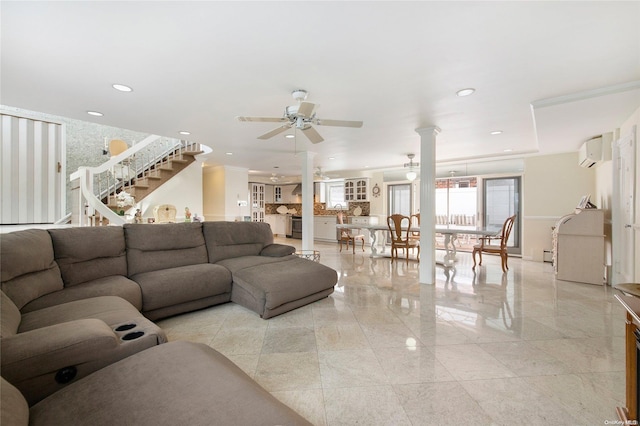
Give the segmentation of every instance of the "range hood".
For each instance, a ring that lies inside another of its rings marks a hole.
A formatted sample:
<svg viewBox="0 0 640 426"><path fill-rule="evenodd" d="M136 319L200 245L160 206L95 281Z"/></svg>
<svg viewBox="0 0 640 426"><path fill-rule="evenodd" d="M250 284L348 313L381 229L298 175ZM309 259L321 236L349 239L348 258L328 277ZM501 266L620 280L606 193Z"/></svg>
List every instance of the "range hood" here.
<svg viewBox="0 0 640 426"><path fill-rule="evenodd" d="M302 188L301 184L297 184L292 191L292 195L302 195Z"/></svg>

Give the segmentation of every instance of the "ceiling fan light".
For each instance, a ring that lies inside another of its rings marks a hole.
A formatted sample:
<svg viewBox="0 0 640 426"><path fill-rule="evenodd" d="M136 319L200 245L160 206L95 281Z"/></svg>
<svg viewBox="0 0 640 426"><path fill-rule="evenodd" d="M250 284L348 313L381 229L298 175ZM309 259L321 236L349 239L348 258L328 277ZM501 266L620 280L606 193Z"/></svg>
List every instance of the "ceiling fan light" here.
<svg viewBox="0 0 640 426"><path fill-rule="evenodd" d="M412 181L413 181L417 178L417 174L415 171L411 170L407 172L406 175L407 180Z"/></svg>

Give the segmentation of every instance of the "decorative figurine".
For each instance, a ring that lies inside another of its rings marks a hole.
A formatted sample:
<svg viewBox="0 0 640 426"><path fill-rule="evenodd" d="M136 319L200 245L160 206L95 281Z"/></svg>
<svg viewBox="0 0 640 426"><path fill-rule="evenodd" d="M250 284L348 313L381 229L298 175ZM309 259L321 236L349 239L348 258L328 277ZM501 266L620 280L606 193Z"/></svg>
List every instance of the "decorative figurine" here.
<svg viewBox="0 0 640 426"><path fill-rule="evenodd" d="M142 214L140 209L136 209L136 212L134 216L134 222L137 223L143 223L143 221Z"/></svg>
<svg viewBox="0 0 640 426"><path fill-rule="evenodd" d="M185 207L185 222L191 222L191 213L188 207Z"/></svg>

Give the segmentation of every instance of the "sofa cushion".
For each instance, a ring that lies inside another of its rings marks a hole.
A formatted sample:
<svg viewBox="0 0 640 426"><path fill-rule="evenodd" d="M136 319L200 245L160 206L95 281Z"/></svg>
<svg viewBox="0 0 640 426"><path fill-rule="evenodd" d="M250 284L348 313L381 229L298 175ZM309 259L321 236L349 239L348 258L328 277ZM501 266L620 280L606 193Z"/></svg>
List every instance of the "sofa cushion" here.
<svg viewBox="0 0 640 426"><path fill-rule="evenodd" d="M268 245L273 243L273 234L269 224L262 222L214 222L203 222L203 232L207 247L209 262L214 263L224 259L246 256L259 255L263 248Z"/></svg>
<svg viewBox="0 0 640 426"><path fill-rule="evenodd" d="M130 279L123 276L108 276L78 285L67 287L65 289L44 295L32 301L23 307L21 312L25 313L73 301L102 296L117 296L124 299L132 305L138 310L142 310L142 299L140 287L137 283Z"/></svg>
<svg viewBox="0 0 640 426"><path fill-rule="evenodd" d="M112 226L105 226L101 227L92 227L53 229L49 230L53 245L55 259L59 266L64 284L67 287L109 276L117 275L126 276L127 272L125 241L123 228Z"/></svg>
<svg viewBox="0 0 640 426"><path fill-rule="evenodd" d="M4 338L16 334L21 320L21 316L20 312L13 302L0 290L0 338Z"/></svg>
<svg viewBox="0 0 640 426"><path fill-rule="evenodd" d="M208 425L310 425L305 419L280 402L228 359L213 349L203 344L181 341L177 341L146 350L105 368L57 392L31 408L30 425L49 425L53 424L70 425L84 424L96 426L105 425L159 425L163 424Z"/></svg>
<svg viewBox="0 0 640 426"><path fill-rule="evenodd" d="M318 294L318 298L325 297L332 292L337 280L337 272L327 266L305 259L297 258L289 261L269 263L240 269L233 273L233 284L232 301L254 310L265 319L270 316L269 311L278 311L278 307L294 301L305 299L314 294ZM315 300L308 300L308 304Z"/></svg>
<svg viewBox="0 0 640 426"><path fill-rule="evenodd" d="M242 269L255 266L272 263L285 262L299 258L296 256L272 257L262 256L241 256L243 257L232 258L221 260L215 264L220 265L230 270L232 274ZM287 267L284 263L282 267Z"/></svg>
<svg viewBox="0 0 640 426"><path fill-rule="evenodd" d="M3 234L0 240L0 272L1 288L19 309L31 301L45 294L60 290L64 287L58 266L54 259L53 247L49 233L45 230L35 229L30 229Z"/></svg>
<svg viewBox="0 0 640 426"><path fill-rule="evenodd" d="M26 400L17 388L12 385L3 378L0 378L0 395L1 399L0 404L0 408L1 412L0 417L0 424L4 425L19 426L27 426L29 423L29 407Z"/></svg>
<svg viewBox="0 0 640 426"><path fill-rule="evenodd" d="M148 311L227 293L230 293L232 280L230 271L220 265L204 264L191 265L140 273L130 277L139 284L142 292L142 312ZM146 225L150 228L155 226Z"/></svg>
<svg viewBox="0 0 640 426"><path fill-rule="evenodd" d="M142 273L183 266L207 263L208 259L201 223L177 223L175 224L125 224L124 229L127 248L128 273L129 277Z"/></svg>

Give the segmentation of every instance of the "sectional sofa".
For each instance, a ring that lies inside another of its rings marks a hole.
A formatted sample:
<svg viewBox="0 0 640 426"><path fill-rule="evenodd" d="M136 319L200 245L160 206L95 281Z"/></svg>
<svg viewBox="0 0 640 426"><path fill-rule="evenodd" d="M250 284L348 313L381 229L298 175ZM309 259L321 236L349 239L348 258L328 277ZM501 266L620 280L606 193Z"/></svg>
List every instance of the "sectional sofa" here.
<svg viewBox="0 0 640 426"><path fill-rule="evenodd" d="M104 367L166 342L166 335L151 321L231 301L247 307L266 319L328 296L337 282L336 270L294 255L294 247L274 243L269 224L246 222L206 222L170 224L128 224L123 227L70 228L20 231L0 236L2 318L1 357L2 377L19 390L29 405L33 405L66 386Z"/></svg>

